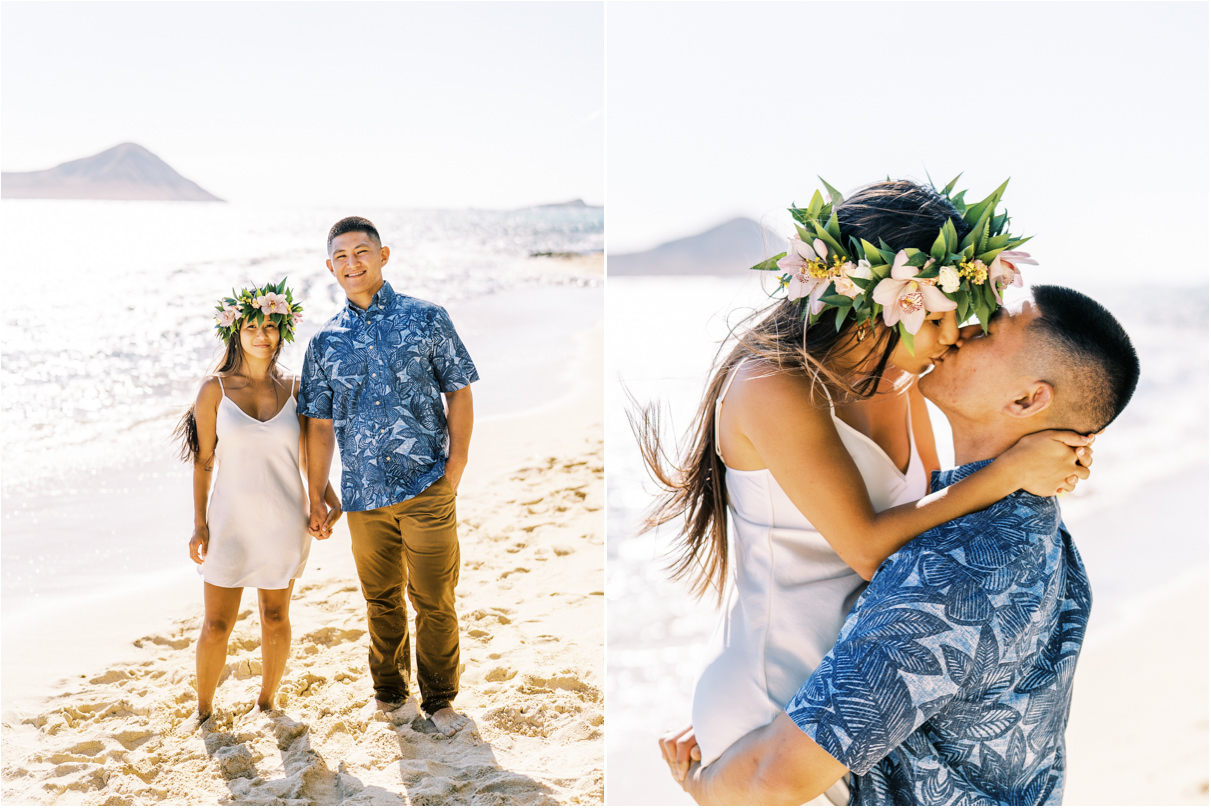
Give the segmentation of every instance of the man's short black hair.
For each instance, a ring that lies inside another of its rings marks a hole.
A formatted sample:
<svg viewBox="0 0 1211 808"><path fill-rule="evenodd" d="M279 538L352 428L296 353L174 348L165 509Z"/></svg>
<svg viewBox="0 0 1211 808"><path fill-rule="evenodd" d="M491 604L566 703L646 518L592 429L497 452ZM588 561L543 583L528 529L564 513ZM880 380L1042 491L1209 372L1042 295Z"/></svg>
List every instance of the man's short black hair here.
<svg viewBox="0 0 1211 808"><path fill-rule="evenodd" d="M380 248L383 244L377 229L370 220L359 216L350 216L342 219L332 226L329 232L327 240L327 249L330 254L333 240L340 235L351 232L363 232L369 235Z"/></svg>
<svg viewBox="0 0 1211 808"><path fill-rule="evenodd" d="M1030 323L1028 348L1052 377L1047 379L1055 390L1062 426L1082 432L1098 432L1113 421L1129 402L1137 385L1140 371L1138 356L1125 330L1106 308L1088 296L1069 288L1050 285L1032 286L1033 297L1040 315Z"/></svg>

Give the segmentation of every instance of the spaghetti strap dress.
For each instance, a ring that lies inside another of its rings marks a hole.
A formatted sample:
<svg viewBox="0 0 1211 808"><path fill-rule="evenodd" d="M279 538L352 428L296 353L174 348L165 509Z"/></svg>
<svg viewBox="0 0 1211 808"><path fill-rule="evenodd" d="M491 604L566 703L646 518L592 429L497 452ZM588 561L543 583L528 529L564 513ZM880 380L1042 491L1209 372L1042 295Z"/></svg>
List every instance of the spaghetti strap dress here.
<svg viewBox="0 0 1211 808"><path fill-rule="evenodd" d="M201 572L206 583L225 588L254 587L261 589L284 589L304 571L311 544L306 496L299 466L299 426L293 389L278 414L264 422L252 417L226 396L224 389L217 411L216 473L207 514L210 538Z"/></svg>
<svg viewBox="0 0 1211 808"><path fill-rule="evenodd" d="M774 720L834 645L845 618L866 584L838 555L791 501L768 469L742 471L726 467L725 480L729 504L730 579L721 620L709 646L707 661L694 690L692 722L705 766L745 734ZM833 421L842 440L857 465L875 511L918 500L926 494L926 474L915 443L909 409L910 464L903 474L875 442L838 418L830 405ZM719 453L718 424L723 401L742 363L733 371L716 403L716 449Z"/></svg>

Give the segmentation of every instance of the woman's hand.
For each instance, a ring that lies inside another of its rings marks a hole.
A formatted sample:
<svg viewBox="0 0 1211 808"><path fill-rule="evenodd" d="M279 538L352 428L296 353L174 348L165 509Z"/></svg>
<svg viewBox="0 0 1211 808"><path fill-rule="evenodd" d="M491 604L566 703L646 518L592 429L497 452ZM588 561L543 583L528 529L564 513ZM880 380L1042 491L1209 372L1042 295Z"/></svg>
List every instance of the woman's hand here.
<svg viewBox="0 0 1211 808"><path fill-rule="evenodd" d="M680 783L684 781L692 761L701 761L701 751L696 741L693 726L688 726L679 731L671 732L660 738L659 743L664 760L669 765L672 776Z"/></svg>
<svg viewBox="0 0 1211 808"><path fill-rule="evenodd" d="M320 539L325 539L331 536L333 528L343 512L339 501L335 504L330 506L326 519L321 530Z"/></svg>
<svg viewBox="0 0 1211 808"><path fill-rule="evenodd" d="M191 559L197 564L202 564L207 553L209 538L209 531L207 525L201 525L196 527L189 543L189 551Z"/></svg>
<svg viewBox="0 0 1211 808"><path fill-rule="evenodd" d="M994 461L994 465L1000 464L1011 485L1038 496L1049 497L1064 491L1072 492L1079 480L1089 478L1092 461L1092 446L1095 436L1087 436L1067 430L1047 430L1022 437L1018 442Z"/></svg>

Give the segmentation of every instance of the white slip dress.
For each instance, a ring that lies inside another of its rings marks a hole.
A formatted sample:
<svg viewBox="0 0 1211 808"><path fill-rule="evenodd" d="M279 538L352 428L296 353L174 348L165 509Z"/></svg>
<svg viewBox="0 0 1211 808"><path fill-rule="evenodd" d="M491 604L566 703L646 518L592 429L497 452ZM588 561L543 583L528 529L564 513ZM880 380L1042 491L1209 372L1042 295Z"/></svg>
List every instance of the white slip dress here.
<svg viewBox="0 0 1211 808"><path fill-rule="evenodd" d="M215 478L207 514L210 538L201 573L205 582L224 588L253 587L260 589L284 589L304 571L311 544L307 501L299 465L299 428L294 390L277 415L263 422L251 417L222 391L216 419Z"/></svg>
<svg viewBox="0 0 1211 808"><path fill-rule="evenodd" d="M846 616L867 583L838 557L837 553L794 505L768 470L741 470L725 468L730 518L731 573L723 613L710 645L706 665L696 685L693 700L692 725L706 765L746 734L774 720L833 646ZM915 443L909 407L910 463L904 474L874 441L839 419L829 406L836 429L860 472L875 511L918 500L927 493L926 473ZM716 403L716 449L719 453L718 426L722 403L740 366L736 366Z"/></svg>

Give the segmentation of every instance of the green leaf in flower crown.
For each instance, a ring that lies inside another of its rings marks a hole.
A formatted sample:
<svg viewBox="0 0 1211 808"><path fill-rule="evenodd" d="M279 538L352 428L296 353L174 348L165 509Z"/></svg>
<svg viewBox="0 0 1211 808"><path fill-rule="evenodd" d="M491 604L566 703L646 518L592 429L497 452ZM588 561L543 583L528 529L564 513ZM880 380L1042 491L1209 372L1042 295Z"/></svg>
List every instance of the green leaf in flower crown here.
<svg viewBox="0 0 1211 808"><path fill-rule="evenodd" d="M839 333L850 311L850 307L845 307L843 308L838 308L835 320L835 328Z"/></svg>
<svg viewBox="0 0 1211 808"><path fill-rule="evenodd" d="M852 299L845 295L833 291L821 296L820 300L830 306L841 307L848 309L852 306ZM834 286L830 285L829 289L834 290Z"/></svg>
<svg viewBox="0 0 1211 808"><path fill-rule="evenodd" d="M942 191L942 195L949 197L951 192L962 175L962 172L958 175L947 184Z"/></svg>
<svg viewBox="0 0 1211 808"><path fill-rule="evenodd" d="M993 289L991 280L987 280L986 282L980 285L983 295L984 301L990 313L996 310L999 304L997 303L995 293Z"/></svg>
<svg viewBox="0 0 1211 808"><path fill-rule="evenodd" d="M831 214L831 215L826 226L827 231L833 236L838 246L843 239L839 225L838 219L835 209ZM839 251L844 252L844 250Z"/></svg>
<svg viewBox="0 0 1211 808"><path fill-rule="evenodd" d="M884 264L874 265L871 267L872 277L872 281L878 282L891 276L891 263L885 263Z"/></svg>
<svg viewBox="0 0 1211 808"><path fill-rule="evenodd" d="M961 219L966 209L966 203L964 198L966 191L964 190L949 199L958 212Z"/></svg>
<svg viewBox="0 0 1211 808"><path fill-rule="evenodd" d="M908 331L902 319L898 324L901 341L904 343L911 354L915 355L914 346L914 339L913 334Z"/></svg>
<svg viewBox="0 0 1211 808"><path fill-rule="evenodd" d="M757 264L750 268L752 270L758 270L767 271L779 269L776 263L788 254L784 252Z"/></svg>
<svg viewBox="0 0 1211 808"><path fill-rule="evenodd" d="M946 249L948 253L955 253L958 249L959 241L955 227L952 220L947 218L942 229L945 239Z"/></svg>
<svg viewBox="0 0 1211 808"><path fill-rule="evenodd" d="M978 250L981 242L987 238L988 232L988 226L986 221L982 227L972 227L962 241L960 246L963 250L972 245Z"/></svg>
<svg viewBox="0 0 1211 808"><path fill-rule="evenodd" d="M946 244L947 242L944 229L939 231L937 238L930 249L930 255L939 261L945 258L947 251Z"/></svg>
<svg viewBox="0 0 1211 808"><path fill-rule="evenodd" d="M991 232L996 233L1003 233L1009 220L1007 213L1004 212L993 217L991 223Z"/></svg>
<svg viewBox="0 0 1211 808"><path fill-rule="evenodd" d="M955 294L955 300L957 304L956 315L956 322L961 325L967 318L969 312L970 304L969 294L961 287Z"/></svg>
<svg viewBox="0 0 1211 808"><path fill-rule="evenodd" d="M917 279L925 280L939 277L941 268L950 262L936 261L927 268L921 269L916 276Z"/></svg>
<svg viewBox="0 0 1211 808"><path fill-rule="evenodd" d="M813 223L818 237L827 245L830 255L839 255L844 256L845 252L838 242L828 230L817 221Z"/></svg>
<svg viewBox="0 0 1211 808"><path fill-rule="evenodd" d="M874 277L870 278L852 277L850 279L857 287L865 292L869 290L879 279Z"/></svg>
<svg viewBox="0 0 1211 808"><path fill-rule="evenodd" d="M258 326L263 325L265 318L265 314L258 310L256 314L256 321Z"/></svg>
<svg viewBox="0 0 1211 808"><path fill-rule="evenodd" d="M866 259L873 265L886 262L881 252L869 242L861 238L861 247Z"/></svg>
<svg viewBox="0 0 1211 808"><path fill-rule="evenodd" d="M996 249L987 251L977 256L978 260L982 261L984 264L988 265L1004 250L1003 249Z"/></svg>
<svg viewBox="0 0 1211 808"><path fill-rule="evenodd" d="M843 200L842 194L821 177L817 177L825 187L829 194L833 205L839 205Z"/></svg>
<svg viewBox="0 0 1211 808"><path fill-rule="evenodd" d="M991 310L982 299L976 299L975 308L975 314L984 332L987 333L988 325L991 315Z"/></svg>
<svg viewBox="0 0 1211 808"><path fill-rule="evenodd" d="M815 218L823 207L824 203L823 198L817 189L813 194L807 210L808 210L809 218Z"/></svg>
<svg viewBox="0 0 1211 808"><path fill-rule="evenodd" d="M1013 249L1031 240L1034 236L1026 236L1028 237L1015 238L1006 243L1006 249Z"/></svg>
<svg viewBox="0 0 1211 808"><path fill-rule="evenodd" d="M1008 184L1008 178L1006 181L981 202L969 207L964 219L969 224L974 224L986 212L992 213L999 202L1004 191Z"/></svg>

